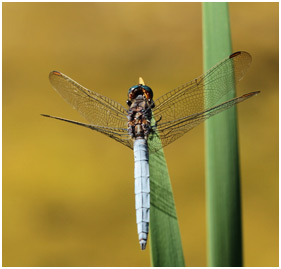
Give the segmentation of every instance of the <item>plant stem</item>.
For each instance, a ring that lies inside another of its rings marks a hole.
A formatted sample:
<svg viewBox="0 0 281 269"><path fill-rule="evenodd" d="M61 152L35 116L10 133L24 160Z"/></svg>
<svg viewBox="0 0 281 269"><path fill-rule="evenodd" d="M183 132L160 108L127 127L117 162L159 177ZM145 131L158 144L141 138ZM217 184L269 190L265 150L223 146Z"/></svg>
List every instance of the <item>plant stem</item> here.
<svg viewBox="0 0 281 269"><path fill-rule="evenodd" d="M234 107L210 119L206 123L205 133L206 151L206 184L207 218L208 245L207 249L208 255L208 266L242 266L242 238L241 217L240 184L239 157L236 112L236 108ZM204 61L204 70L206 71L218 62L231 54L232 50L228 8L228 3L203 3L203 39ZM225 96L225 100L221 100L222 102L230 99L235 96L235 85L233 85L233 90Z"/></svg>

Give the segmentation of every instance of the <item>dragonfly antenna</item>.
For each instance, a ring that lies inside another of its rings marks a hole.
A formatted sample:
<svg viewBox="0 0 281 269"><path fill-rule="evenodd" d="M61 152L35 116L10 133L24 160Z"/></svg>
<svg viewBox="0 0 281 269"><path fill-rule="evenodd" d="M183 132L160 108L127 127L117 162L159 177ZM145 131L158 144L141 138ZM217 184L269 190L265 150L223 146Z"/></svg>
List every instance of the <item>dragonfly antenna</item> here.
<svg viewBox="0 0 281 269"><path fill-rule="evenodd" d="M142 77L139 77L139 84L145 85L144 81Z"/></svg>

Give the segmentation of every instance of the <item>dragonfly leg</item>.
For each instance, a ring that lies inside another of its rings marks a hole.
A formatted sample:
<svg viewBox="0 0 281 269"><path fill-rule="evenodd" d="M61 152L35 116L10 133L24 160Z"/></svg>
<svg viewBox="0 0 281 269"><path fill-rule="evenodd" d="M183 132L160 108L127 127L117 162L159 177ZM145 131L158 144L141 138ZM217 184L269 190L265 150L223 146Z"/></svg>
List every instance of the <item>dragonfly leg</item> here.
<svg viewBox="0 0 281 269"><path fill-rule="evenodd" d="M134 136L135 130L133 123L134 122L129 121L131 122L128 122L128 129L127 127L128 133L131 137L132 138L136 137Z"/></svg>

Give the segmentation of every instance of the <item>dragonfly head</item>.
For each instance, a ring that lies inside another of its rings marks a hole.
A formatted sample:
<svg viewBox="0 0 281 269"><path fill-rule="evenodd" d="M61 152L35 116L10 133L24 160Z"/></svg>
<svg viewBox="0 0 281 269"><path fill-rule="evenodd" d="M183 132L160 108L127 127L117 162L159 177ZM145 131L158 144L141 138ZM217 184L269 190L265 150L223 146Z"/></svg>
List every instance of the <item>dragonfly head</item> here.
<svg viewBox="0 0 281 269"><path fill-rule="evenodd" d="M153 92L151 88L147 86L142 84L138 84L138 85L133 86L129 89L128 93L128 97L127 104L130 106L132 102L132 100L136 99L139 95L140 95L146 98L146 99L149 103L149 105L152 101L153 96Z"/></svg>

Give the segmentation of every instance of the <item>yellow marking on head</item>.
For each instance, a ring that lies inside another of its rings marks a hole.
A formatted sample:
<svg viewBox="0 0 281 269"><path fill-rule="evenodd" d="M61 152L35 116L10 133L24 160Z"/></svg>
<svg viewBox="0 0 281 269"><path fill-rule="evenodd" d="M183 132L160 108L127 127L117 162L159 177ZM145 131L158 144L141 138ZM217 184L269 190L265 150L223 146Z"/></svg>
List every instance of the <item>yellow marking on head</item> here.
<svg viewBox="0 0 281 269"><path fill-rule="evenodd" d="M139 77L139 84L145 85L144 81L142 77Z"/></svg>

